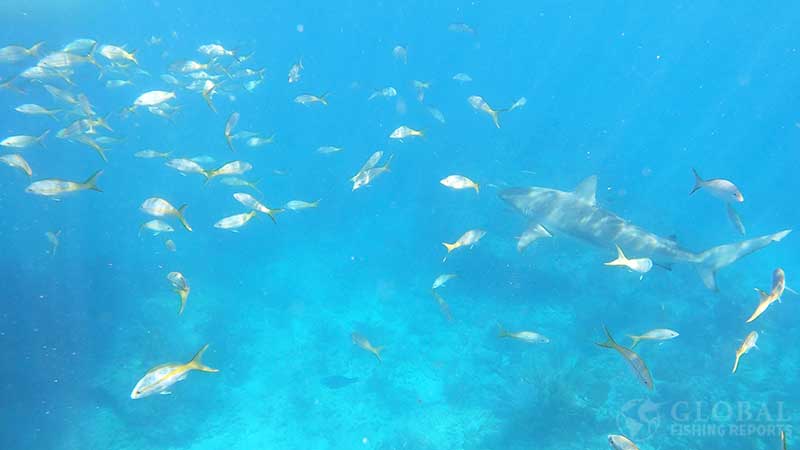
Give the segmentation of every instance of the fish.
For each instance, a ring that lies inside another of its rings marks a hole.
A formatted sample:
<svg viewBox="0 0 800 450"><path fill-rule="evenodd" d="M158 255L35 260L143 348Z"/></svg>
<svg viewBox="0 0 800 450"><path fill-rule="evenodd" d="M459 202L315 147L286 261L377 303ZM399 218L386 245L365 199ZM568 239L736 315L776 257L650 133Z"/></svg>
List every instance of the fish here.
<svg viewBox="0 0 800 450"><path fill-rule="evenodd" d="M327 97L328 93L319 96L308 94L304 94L297 96L294 100L294 102L302 105L307 106L314 103L320 103L323 105L328 105Z"/></svg>
<svg viewBox="0 0 800 450"><path fill-rule="evenodd" d="M197 51L202 54L211 57L221 57L226 56L235 57L235 53L233 50L229 50L225 49L222 45L216 44L205 44L198 47Z"/></svg>
<svg viewBox="0 0 800 450"><path fill-rule="evenodd" d="M452 321L452 317L449 306L441 295L439 295L437 291L433 288L432 294L437 302L442 313L448 321Z"/></svg>
<svg viewBox="0 0 800 450"><path fill-rule="evenodd" d="M54 52L49 54L40 60L36 65L40 67L57 70L69 68L80 64L87 63L100 67L91 53L85 56L61 51L63 52Z"/></svg>
<svg viewBox="0 0 800 450"><path fill-rule="evenodd" d="M733 244L720 245L700 253L694 253L679 247L675 240L658 236L598 206L596 199L597 176L592 176L582 181L571 193L544 187L512 188L499 191L499 197L531 221L542 225L549 231L556 233L561 232L601 248L613 249L617 245L664 266L673 263L693 264L707 289L717 291L715 276L716 272L743 257L781 240L791 233L790 229Z"/></svg>
<svg viewBox="0 0 800 450"><path fill-rule="evenodd" d="M148 107L151 106L156 106L172 99L176 98L176 92L155 90L153 91L149 91L142 94L136 98L133 104L135 107L142 106Z"/></svg>
<svg viewBox="0 0 800 450"><path fill-rule="evenodd" d="M211 69L211 64L202 64L192 60L186 61L181 61L173 63L170 67L170 71L175 72L186 74L198 71Z"/></svg>
<svg viewBox="0 0 800 450"><path fill-rule="evenodd" d="M368 98L368 102L379 96L386 98L396 97L398 91L393 87L387 87L374 91Z"/></svg>
<svg viewBox="0 0 800 450"><path fill-rule="evenodd" d="M205 344L190 361L185 364L173 363L162 364L151 369L138 381L131 393L131 399L140 399L155 394L170 394L169 389L176 383L185 379L192 370L211 373L219 372L219 370L205 365L201 360L203 355L210 345Z"/></svg>
<svg viewBox="0 0 800 450"><path fill-rule="evenodd" d="M276 223L276 214L283 212L283 209L271 209L267 207L260 202L251 195L246 193L234 193L233 198L243 205L254 210L265 214L269 216L274 223Z"/></svg>
<svg viewBox="0 0 800 450"><path fill-rule="evenodd" d="M217 160L213 157L208 155L200 155L202 156L198 156L190 158L190 160L199 164L209 164L217 162L215 161Z"/></svg>
<svg viewBox="0 0 800 450"><path fill-rule="evenodd" d="M338 389L342 388L359 381L359 378L353 378L345 376L337 375L333 375L325 377L320 380L323 385L330 389Z"/></svg>
<svg viewBox="0 0 800 450"><path fill-rule="evenodd" d="M255 180L257 181L252 182L236 177L232 177L228 176L230 177L225 177L220 180L220 183L230 186L241 187L248 187L260 193L260 191L257 186L260 180Z"/></svg>
<svg viewBox="0 0 800 450"><path fill-rule="evenodd" d="M49 110L41 106L34 104L23 104L16 107L15 110L18 112L29 115L45 115L57 121L56 115L62 111L59 109Z"/></svg>
<svg viewBox="0 0 800 450"><path fill-rule="evenodd" d="M304 68L302 63L302 59L296 63L292 65L288 73L288 83L292 84L298 82L300 79Z"/></svg>
<svg viewBox="0 0 800 450"><path fill-rule="evenodd" d="M452 23L448 25L448 31L455 33L459 33L470 34L474 35L477 32L471 26L465 23Z"/></svg>
<svg viewBox="0 0 800 450"><path fill-rule="evenodd" d="M214 95L216 94L218 85L207 78L203 84L201 94L204 99L211 110L215 113L218 113L212 101Z"/></svg>
<svg viewBox="0 0 800 450"><path fill-rule="evenodd" d="M80 38L72 41L63 47L61 51L85 55L94 52L97 44L96 40L85 38Z"/></svg>
<svg viewBox="0 0 800 450"><path fill-rule="evenodd" d="M89 136L84 134L79 134L81 135L74 136L73 140L77 142L82 143L88 146L97 152L103 161L107 161L107 157L105 153L105 149L101 146Z"/></svg>
<svg viewBox="0 0 800 450"><path fill-rule="evenodd" d="M425 89L430 88L430 83L417 80L413 80L412 84L417 91L417 98L419 102L423 102L425 97Z"/></svg>
<svg viewBox="0 0 800 450"><path fill-rule="evenodd" d="M264 137L256 136L249 137L246 142L247 146L252 147L259 147L265 145L274 143L274 138L275 134L265 138Z"/></svg>
<svg viewBox="0 0 800 450"><path fill-rule="evenodd" d="M499 327L498 335L501 339L506 337L515 339L520 340L527 343L540 344L545 344L550 342L549 338L546 337L538 333L530 331L508 332L502 325L498 323L498 329Z"/></svg>
<svg viewBox="0 0 800 450"><path fill-rule="evenodd" d="M459 237L457 241L451 244L447 243L441 243L447 250L448 254L457 249L461 247L471 247L478 243L485 235L486 231L478 229L473 229L466 232Z"/></svg>
<svg viewBox="0 0 800 450"><path fill-rule="evenodd" d="M752 322L762 314L763 314L770 305L775 302L780 302L786 286L785 279L785 272L780 268L776 268L773 273L772 287L769 293L763 291L757 288L755 289L759 296L759 304L756 309L746 321L746 323Z"/></svg>
<svg viewBox="0 0 800 450"><path fill-rule="evenodd" d="M32 146L32 145L37 144L45 148L44 140L51 130L47 130L38 136L21 135L11 136L0 141L0 146L11 148L22 149Z"/></svg>
<svg viewBox="0 0 800 450"><path fill-rule="evenodd" d="M460 175L450 175L439 181L443 186L458 190L463 189L474 189L479 194L479 184L464 176Z"/></svg>
<svg viewBox="0 0 800 450"><path fill-rule="evenodd" d="M97 181L104 171L99 170L82 183L80 182L67 181L59 179L47 179L33 182L24 190L28 193L44 196L53 197L57 197L67 193L88 190L103 192L97 185Z"/></svg>
<svg viewBox="0 0 800 450"><path fill-rule="evenodd" d="M297 211L304 209L317 208L320 201L319 199L313 202L309 202L298 200L293 200L286 203L284 207L286 209Z"/></svg>
<svg viewBox="0 0 800 450"><path fill-rule="evenodd" d="M366 337L357 332L353 332L351 335L351 339L354 344L363 349L375 355L379 362L382 362L381 355L381 351L385 348L382 346L374 347Z"/></svg>
<svg viewBox="0 0 800 450"><path fill-rule="evenodd" d="M394 155L390 155L383 167L373 167L360 172L354 177L352 191L354 191L369 184L382 174L390 171L390 165Z"/></svg>
<svg viewBox="0 0 800 450"><path fill-rule="evenodd" d="M201 165L189 159L181 158L178 158L169 160L164 164L168 167L175 169L183 174L188 173L196 173L205 175L206 171Z"/></svg>
<svg viewBox="0 0 800 450"><path fill-rule="evenodd" d="M147 230L152 231L154 236L158 236L161 232L174 232L174 228L165 222L158 219L154 219L149 221L142 224L139 229L139 234L143 230Z"/></svg>
<svg viewBox="0 0 800 450"><path fill-rule="evenodd" d="M256 211L252 210L251 212L238 214L226 217L220 220L214 224L214 228L231 230L235 231L245 225L256 215Z"/></svg>
<svg viewBox="0 0 800 450"><path fill-rule="evenodd" d="M248 92L252 92L263 82L263 78L258 79L246 81L243 85L243 86Z"/></svg>
<svg viewBox="0 0 800 450"><path fill-rule="evenodd" d="M650 271L653 266L653 261L649 258L638 258L630 259L626 257L619 245L616 245L617 254L617 258L612 261L606 262L603 265L610 266L618 266L625 267L634 272L641 274L641 276Z"/></svg>
<svg viewBox="0 0 800 450"><path fill-rule="evenodd" d="M690 195L703 188L713 196L718 198L726 202L736 202L740 203L744 201L743 195L735 184L728 180L724 179L715 179L703 180L694 168L691 168L695 178L695 184L690 193Z"/></svg>
<svg viewBox="0 0 800 450"><path fill-rule="evenodd" d="M393 56L397 59L401 61L405 64L407 64L408 60L408 51L406 47L400 45L396 45L393 49L392 52Z"/></svg>
<svg viewBox="0 0 800 450"><path fill-rule="evenodd" d="M184 214L187 205L183 204L180 208L176 208L166 200L156 197L152 197L147 199L141 204L140 209L147 214L156 217L160 217L173 216L177 218L185 229L190 232L193 231L191 227L185 219Z"/></svg>
<svg viewBox="0 0 800 450"><path fill-rule="evenodd" d="M317 149L317 153L324 154L330 154L339 152L343 150L341 147L329 146L322 146Z"/></svg>
<svg viewBox="0 0 800 450"><path fill-rule="evenodd" d="M461 83L464 83L473 81L471 77L468 74L464 73L456 73L452 78L452 79Z"/></svg>
<svg viewBox="0 0 800 450"><path fill-rule="evenodd" d="M608 329L604 326L604 330L607 338L606 342L595 344L601 347L616 350L628 363L633 370L639 381L646 386L648 390L653 390L654 384L650 372L645 363L640 356L633 351L618 344L616 342L611 335Z"/></svg>
<svg viewBox="0 0 800 450"><path fill-rule="evenodd" d="M235 161L229 162L216 169L203 171L203 173L206 177L206 183L210 181L214 178L221 175L240 175L252 170L252 164L237 160Z"/></svg>
<svg viewBox="0 0 800 450"><path fill-rule="evenodd" d="M163 74L159 76L161 80L173 86L179 86L180 82L177 78L172 75L168 74Z"/></svg>
<svg viewBox="0 0 800 450"><path fill-rule="evenodd" d="M732 373L736 373L740 360L741 356L749 352L752 348L757 348L757 342L759 335L757 331L751 331L746 337L740 346L736 351L735 356L735 362L732 369Z"/></svg>
<svg viewBox="0 0 800 450"><path fill-rule="evenodd" d="M35 66L22 71L19 76L29 80L37 80L39 81L58 78L70 85L75 85L70 78L75 72L70 68L56 69L51 67Z"/></svg>
<svg viewBox="0 0 800 450"><path fill-rule="evenodd" d="M499 113L504 111L502 110L496 110L491 107L482 97L475 95L468 97L468 103L475 109L486 113L490 115L496 127L500 129L499 117Z"/></svg>
<svg viewBox="0 0 800 450"><path fill-rule="evenodd" d="M631 440L626 437L622 435L609 435L608 438L609 443L614 450L640 450Z"/></svg>
<svg viewBox="0 0 800 450"><path fill-rule="evenodd" d="M187 299L190 292L190 288L186 279L182 273L178 272L171 272L167 275L167 279L171 284L175 293L179 295L180 301L179 315L182 315L183 311L184 311Z"/></svg>
<svg viewBox="0 0 800 450"><path fill-rule="evenodd" d="M442 112L438 109L434 107L428 107L427 109L434 119L435 119L441 123L446 123L446 120Z"/></svg>
<svg viewBox="0 0 800 450"><path fill-rule="evenodd" d="M134 152L134 156L138 158L148 159L161 158L168 158L172 152L161 152L154 150L142 150L135 153Z"/></svg>
<svg viewBox="0 0 800 450"><path fill-rule="evenodd" d="M521 108L527 104L527 99L524 97L520 97L510 108L509 107L507 111L513 111L513 110Z"/></svg>
<svg viewBox="0 0 800 450"><path fill-rule="evenodd" d="M240 114L237 112L233 112L229 117L226 123L224 134L227 143L231 151L235 151L232 140L232 132L239 120Z"/></svg>
<svg viewBox="0 0 800 450"><path fill-rule="evenodd" d="M517 244L517 248L518 252L522 252L532 243L541 238L548 238L552 237L552 234L540 224L533 224L528 228L526 229L518 239Z"/></svg>
<svg viewBox="0 0 800 450"><path fill-rule="evenodd" d="M640 341L645 340L659 340L657 341L669 340L679 336L678 332L668 329L653 329L641 335L627 335L632 341L630 348L632 349L636 347Z"/></svg>
<svg viewBox="0 0 800 450"><path fill-rule="evenodd" d="M136 50L129 52L124 49L124 48L112 45L104 45L100 47L100 48L98 53L110 61L129 61L134 63L138 65L138 62L135 56Z"/></svg>
<svg viewBox="0 0 800 450"><path fill-rule="evenodd" d="M38 57L39 51L44 44L44 42L39 42L28 48L20 46L7 46L0 49L0 63L15 63L23 60L29 57Z"/></svg>
<svg viewBox="0 0 800 450"><path fill-rule="evenodd" d="M109 88L117 88L126 86L134 84L133 83L133 82L129 80L110 80L106 81L106 87Z"/></svg>
<svg viewBox="0 0 800 450"><path fill-rule="evenodd" d="M432 289L437 289L437 288L445 286L448 281L452 279L457 277L457 275L455 274L442 274L438 276L437 276L432 285Z"/></svg>
<svg viewBox="0 0 800 450"><path fill-rule="evenodd" d="M400 126L391 133L389 137L392 139L402 140L408 137L424 137L424 132L422 131L416 130L406 126Z"/></svg>
<svg viewBox="0 0 800 450"><path fill-rule="evenodd" d="M19 169L23 171L28 177L32 177L32 170L27 162L21 155L17 154L6 154L4 155L0 155L0 163L5 164L10 167Z"/></svg>
<svg viewBox="0 0 800 450"><path fill-rule="evenodd" d="M50 252L52 257L54 257L60 244L60 240L61 230L59 230L54 232L50 231L45 232L45 236L51 245L51 250Z"/></svg>
<svg viewBox="0 0 800 450"><path fill-rule="evenodd" d="M350 178L350 181L355 181L360 175L376 166L383 156L383 151L377 150L379 151L374 152L362 166L359 170L354 176Z"/></svg>
<svg viewBox="0 0 800 450"><path fill-rule="evenodd" d="M59 100L72 105L77 105L78 101L73 94L67 91L58 88L48 84L45 84L44 87L51 95L54 99Z"/></svg>
<svg viewBox="0 0 800 450"><path fill-rule="evenodd" d="M780 433L780 437L782 445L782 450L787 450L786 435L784 430L781 430Z"/></svg>
<svg viewBox="0 0 800 450"><path fill-rule="evenodd" d="M173 240L169 239L168 239L164 241L165 248L169 251L171 252L175 252L176 250L176 246Z"/></svg>
<svg viewBox="0 0 800 450"><path fill-rule="evenodd" d="M730 203L726 203L727 213L729 219L739 233L741 235L745 235L746 231L745 227L740 217L736 211Z"/></svg>

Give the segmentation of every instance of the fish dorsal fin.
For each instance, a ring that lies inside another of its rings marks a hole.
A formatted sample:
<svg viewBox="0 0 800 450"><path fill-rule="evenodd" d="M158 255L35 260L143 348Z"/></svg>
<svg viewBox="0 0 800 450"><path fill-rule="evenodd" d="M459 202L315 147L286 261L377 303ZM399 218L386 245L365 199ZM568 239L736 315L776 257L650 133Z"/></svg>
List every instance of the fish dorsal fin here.
<svg viewBox="0 0 800 450"><path fill-rule="evenodd" d="M577 185L574 191L574 194L581 199L593 205L597 204L596 203L596 198L597 176L593 175L585 179Z"/></svg>

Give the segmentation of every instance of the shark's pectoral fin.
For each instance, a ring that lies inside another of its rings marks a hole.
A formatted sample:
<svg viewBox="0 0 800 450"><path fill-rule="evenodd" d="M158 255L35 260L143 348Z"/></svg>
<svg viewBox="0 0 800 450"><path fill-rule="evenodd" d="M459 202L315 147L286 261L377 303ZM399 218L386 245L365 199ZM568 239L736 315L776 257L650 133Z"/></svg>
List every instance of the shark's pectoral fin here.
<svg viewBox="0 0 800 450"><path fill-rule="evenodd" d="M596 198L597 178L596 174L583 180L574 190L574 194L581 199L592 205L596 205Z"/></svg>
<svg viewBox="0 0 800 450"><path fill-rule="evenodd" d="M714 291L718 291L715 278L716 270L708 266L698 265L696 267L699 274L705 286L710 290Z"/></svg>

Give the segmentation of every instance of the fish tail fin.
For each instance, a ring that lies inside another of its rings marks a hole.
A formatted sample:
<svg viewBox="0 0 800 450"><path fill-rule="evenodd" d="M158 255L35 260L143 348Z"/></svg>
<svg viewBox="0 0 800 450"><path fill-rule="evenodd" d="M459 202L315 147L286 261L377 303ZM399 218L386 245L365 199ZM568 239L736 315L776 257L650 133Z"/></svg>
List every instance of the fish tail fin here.
<svg viewBox="0 0 800 450"><path fill-rule="evenodd" d="M50 130L48 129L39 136L36 138L36 142L44 148L47 148L45 144L44 145L44 140L50 132Z"/></svg>
<svg viewBox="0 0 800 450"><path fill-rule="evenodd" d="M112 113L110 113L105 116L97 119L97 125L98 125L104 128L109 131L114 131L110 126L107 121L110 117Z"/></svg>
<svg viewBox="0 0 800 450"><path fill-rule="evenodd" d="M103 160L105 162L109 161L108 160L107 157L105 153L105 149L102 147L98 145L99 146L94 147L95 150L100 156Z"/></svg>
<svg viewBox="0 0 800 450"><path fill-rule="evenodd" d="M508 337L509 335L508 331L503 327L501 323L498 322L497 324L498 328L498 337Z"/></svg>
<svg viewBox="0 0 800 450"><path fill-rule="evenodd" d="M219 370L214 368L209 367L202 363L201 359L204 353L210 345L205 344L195 355L187 365L190 370L195 370L212 373L219 372Z"/></svg>
<svg viewBox="0 0 800 450"><path fill-rule="evenodd" d="M311 207L316 208L317 208L321 200L322 199L317 199L317 200L310 203Z"/></svg>
<svg viewBox="0 0 800 450"><path fill-rule="evenodd" d="M701 188L702 188L704 181L699 175L696 170L692 167L692 171L695 178L695 183L693 187L693 188L689 194L690 195L692 194Z"/></svg>
<svg viewBox="0 0 800 450"><path fill-rule="evenodd" d="M277 224L276 215L280 213L284 212L284 209L269 209L267 213L266 213L275 224Z"/></svg>
<svg viewBox="0 0 800 450"><path fill-rule="evenodd" d="M57 117L56 117L58 113L60 113L63 111L60 109L55 109L57 110L52 110L47 113L47 114L49 117L57 122L59 121Z"/></svg>
<svg viewBox="0 0 800 450"><path fill-rule="evenodd" d="M718 270L731 264L741 258L765 247L774 242L779 242L793 230L788 229L768 235L766 235L736 243L717 246L703 252L696 256L696 268L703 282L708 289L716 291L717 289L715 275Z"/></svg>
<svg viewBox="0 0 800 450"><path fill-rule="evenodd" d="M608 329L604 324L603 327L607 339L605 342L601 343L596 343L598 346L606 348L616 348L618 345L614 339L613 338Z"/></svg>
<svg viewBox="0 0 800 450"><path fill-rule="evenodd" d="M186 203L178 208L178 218L182 225L186 230L190 232L193 231L191 227L186 220L184 216L185 209L189 206Z"/></svg>
<svg viewBox="0 0 800 450"><path fill-rule="evenodd" d="M477 194L481 193L480 192L480 185L478 183L474 183L473 189L474 188Z"/></svg>
<svg viewBox="0 0 800 450"><path fill-rule="evenodd" d="M327 106L328 105L328 101L327 99L330 93L328 92L325 93L319 97L319 100L322 104Z"/></svg>
<svg viewBox="0 0 800 450"><path fill-rule="evenodd" d="M604 265L609 266L625 266L628 260L626 256L624 255L623 250L618 246L620 245L616 245L617 253L618 255L616 259L612 261L604 263Z"/></svg>
<svg viewBox="0 0 800 450"><path fill-rule="evenodd" d="M181 289L176 291L176 293L178 293L180 297L180 303L179 314L180 316L184 312L186 303L188 298L189 292L187 289Z"/></svg>
<svg viewBox="0 0 800 450"><path fill-rule="evenodd" d="M630 348L632 349L640 342L642 338L640 336L628 335L628 336L632 341Z"/></svg>
<svg viewBox="0 0 800 450"><path fill-rule="evenodd" d="M133 63L137 65L139 64L137 59L136 57L137 49L135 49L129 52L129 58Z"/></svg>
<svg viewBox="0 0 800 450"><path fill-rule="evenodd" d="M448 254L460 246L456 243L451 244L443 242L442 245L446 247Z"/></svg>
<svg viewBox="0 0 800 450"><path fill-rule="evenodd" d="M234 148L231 135L225 135L225 138L228 145L231 150L231 151L235 152L235 148Z"/></svg>
<svg viewBox="0 0 800 450"><path fill-rule="evenodd" d="M734 364L732 369L732 373L736 373L739 363L741 355L741 354L737 352Z"/></svg>
<svg viewBox="0 0 800 450"><path fill-rule="evenodd" d="M496 128L500 128L499 115L501 111L497 110L491 110L489 113L491 116Z"/></svg>
<svg viewBox="0 0 800 450"><path fill-rule="evenodd" d="M102 174L104 170L98 170L83 183L84 187L89 190L93 190L99 192L103 192L97 185L97 181Z"/></svg>
<svg viewBox="0 0 800 450"><path fill-rule="evenodd" d="M40 48L46 43L44 41L40 41L33 45L31 48L27 49L27 51L28 55L32 56L37 57L39 56L39 52Z"/></svg>
<svg viewBox="0 0 800 450"><path fill-rule="evenodd" d="M384 346L374 347L374 353L379 362L382 362L381 353L384 349L385 348Z"/></svg>

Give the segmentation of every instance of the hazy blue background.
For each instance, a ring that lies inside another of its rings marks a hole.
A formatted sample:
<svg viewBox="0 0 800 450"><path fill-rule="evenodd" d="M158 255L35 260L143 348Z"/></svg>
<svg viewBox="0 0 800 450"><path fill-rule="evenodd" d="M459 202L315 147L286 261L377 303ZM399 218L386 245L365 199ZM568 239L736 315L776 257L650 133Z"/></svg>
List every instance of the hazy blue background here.
<svg viewBox="0 0 800 450"><path fill-rule="evenodd" d="M796 235L720 272L718 294L707 292L691 268L655 269L644 278L600 265L614 256L563 237L540 242L518 255L514 240L526 223L497 199L495 186L534 185L570 189L587 175L600 175L598 202L627 219L696 251L739 239L721 202L702 192L688 198L694 166L703 176L734 179L747 200L738 208L751 238L798 224L798 97L800 8L782 3L681 2L659 5L628 2L318 2L83 2L7 1L0 5L0 46L45 41L50 52L81 36L138 50L139 66L153 74L130 87L108 90L93 67L79 67L74 80L101 114L120 111L144 91L169 87L158 78L177 59L204 59L195 48L213 42L256 54L245 66L266 69L266 81L253 92L214 98L220 114L212 113L198 94L179 90L175 125L145 113L108 120L124 142L109 151L106 165L87 147L54 138L59 125L48 118L23 116L12 109L21 103L56 104L41 88L20 80L28 95L0 90L2 137L52 130L44 148L25 150L35 177L82 180L102 167L101 193L82 192L58 202L24 193L29 180L19 171L0 166L0 230L2 234L0 289L0 447L19 449L557 449L604 448L607 434L621 432L617 415L628 401L647 398L668 408L677 401L783 402L786 416L798 418L798 298L788 295L750 327L743 323L758 303L753 287L768 289L773 268L784 267L790 287L800 272ZM260 216L237 234L211 228L220 217L246 211L230 197L236 189L178 174L160 161L135 159L132 153L149 147L178 156L212 155L220 162L238 158L252 163L267 205L322 198L319 209L279 215L277 226ZM654 375L656 390L648 394L616 353L596 347L604 322L624 344L626 335L666 326L682 333L675 341L637 347ZM212 344L204 359L218 374L193 373L168 395L131 401L130 390L150 367L169 361L185 362L205 343ZM175 231L176 253L167 253L160 239L136 236L146 217L137 207L150 195L190 205L185 215L196 231ZM655 433L639 440L642 449L730 449L779 448L776 437L681 437L670 434L666 415ZM277 134L275 145L230 153L221 134L232 111L241 112L239 128ZM354 193L348 180L376 148L395 155L392 172ZM502 129L467 104L468 95L480 95L498 109L526 95L527 107L501 116ZM552 339L545 347L495 338L498 321L511 330L536 330ZM173 269L184 273L193 289L183 316L164 276ZM458 250L443 265L444 247L472 227L489 232L473 250ZM447 271L460 274L439 292L448 302L455 321L445 321L429 291L434 277ZM729 373L739 341L753 328L761 333L760 349L745 356L735 377ZM456 172L482 183L481 193L446 190L437 181ZM386 347L382 365L349 341L353 330ZM403 124L426 131L427 138L390 143L388 133ZM303 107L291 101L297 94L330 92L330 106ZM301 57L306 69L299 84L286 84L287 71ZM45 231L62 229L59 253L51 258ZM399 97L366 101L373 89L396 86ZM411 85L414 78L432 83L421 106ZM335 390L321 381L332 374L358 380ZM448 32L450 22L468 22L476 36ZM37 62L0 66L3 80ZM396 44L408 46L407 66L391 56ZM323 145L343 146L340 154L318 155L314 149ZM435 122L424 105L440 108L447 124ZM450 77L464 71L475 80L462 86ZM144 43L153 35L164 39L157 47Z"/></svg>

